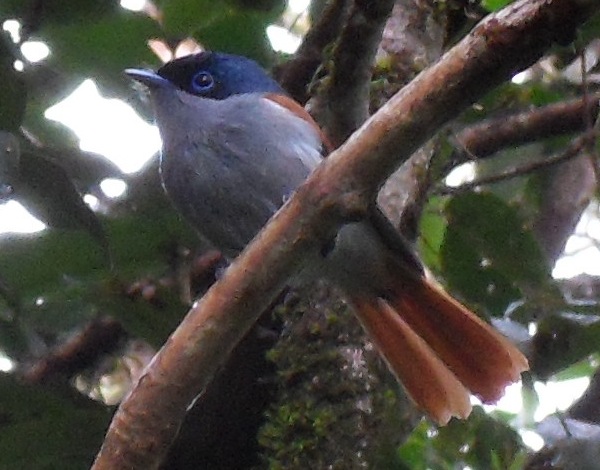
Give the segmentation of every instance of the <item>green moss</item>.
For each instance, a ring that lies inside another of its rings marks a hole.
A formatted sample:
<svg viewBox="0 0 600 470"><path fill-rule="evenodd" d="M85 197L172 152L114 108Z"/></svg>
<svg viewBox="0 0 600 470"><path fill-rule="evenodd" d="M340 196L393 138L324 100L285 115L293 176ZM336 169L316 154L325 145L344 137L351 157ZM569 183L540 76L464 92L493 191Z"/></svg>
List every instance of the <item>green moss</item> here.
<svg viewBox="0 0 600 470"><path fill-rule="evenodd" d="M336 469L371 468L395 468L390 462L396 458L396 448L412 428L416 416L400 388L366 338L362 329L346 305L326 288L320 286L310 295L311 300L300 300L295 305L280 307L276 312L285 326L282 338L267 357L277 365L279 393L267 413L267 420L259 434L259 441L263 449L264 466L271 469L329 468Z"/></svg>

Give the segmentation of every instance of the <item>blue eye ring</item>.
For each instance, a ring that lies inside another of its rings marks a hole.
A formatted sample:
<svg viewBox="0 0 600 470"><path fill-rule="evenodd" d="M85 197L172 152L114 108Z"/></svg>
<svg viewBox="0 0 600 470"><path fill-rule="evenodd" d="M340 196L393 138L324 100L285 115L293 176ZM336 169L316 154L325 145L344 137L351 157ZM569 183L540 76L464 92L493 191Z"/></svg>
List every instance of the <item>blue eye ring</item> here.
<svg viewBox="0 0 600 470"><path fill-rule="evenodd" d="M204 93L212 89L215 83L213 77L208 71L202 71L195 74L192 78L190 86L193 92L198 93Z"/></svg>

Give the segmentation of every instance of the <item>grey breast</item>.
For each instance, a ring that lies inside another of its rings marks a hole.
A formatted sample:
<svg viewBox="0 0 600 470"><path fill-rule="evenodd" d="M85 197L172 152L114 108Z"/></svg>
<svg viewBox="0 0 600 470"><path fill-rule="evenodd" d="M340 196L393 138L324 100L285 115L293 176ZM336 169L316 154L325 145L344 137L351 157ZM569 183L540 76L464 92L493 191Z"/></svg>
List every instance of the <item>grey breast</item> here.
<svg viewBox="0 0 600 470"><path fill-rule="evenodd" d="M321 143L318 134L306 121L296 117L275 103L262 99L260 95L240 95L221 101L203 99L185 100L187 108L180 116L180 126L177 130L178 138L163 137L164 146L161 162L161 172L165 189L183 216L210 242L228 256L234 256L249 242L266 222L304 180L320 160Z"/></svg>

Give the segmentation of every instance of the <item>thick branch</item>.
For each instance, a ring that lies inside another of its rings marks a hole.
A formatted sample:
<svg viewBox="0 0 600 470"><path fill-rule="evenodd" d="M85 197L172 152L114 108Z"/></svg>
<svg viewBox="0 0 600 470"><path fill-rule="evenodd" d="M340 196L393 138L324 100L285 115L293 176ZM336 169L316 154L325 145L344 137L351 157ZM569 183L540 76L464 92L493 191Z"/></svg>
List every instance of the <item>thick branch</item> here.
<svg viewBox="0 0 600 470"><path fill-rule="evenodd" d="M372 69L384 26L394 4L394 0L386 0L375 2L368 0L355 0L350 12L348 20L333 51L332 69L328 78L324 83L324 87L311 105L326 134L336 147L347 139L369 116L369 94Z"/></svg>
<svg viewBox="0 0 600 470"><path fill-rule="evenodd" d="M388 87L398 90L400 86L407 83L426 67L438 60L444 47L444 36L448 13L451 7L446 9L440 9L437 0L396 0L392 13L384 29L379 53L391 58L393 74L385 76L389 82ZM386 91L387 97L392 96Z"/></svg>
<svg viewBox="0 0 600 470"><path fill-rule="evenodd" d="M376 87L371 97L371 105L377 109L382 105L396 92L404 86L422 70L439 60L443 52L443 40L448 11L441 12L435 0L397 0L383 33L378 56L387 57L392 65L392 73L385 73L384 87ZM422 147L397 171L389 178L379 193L378 203L386 215L398 230L408 239L414 241L418 234L419 221L431 184L430 161L435 152L434 138L428 145Z"/></svg>
<svg viewBox="0 0 600 470"><path fill-rule="evenodd" d="M315 255L344 221L365 213L382 182L441 126L489 90L536 60L556 40L566 42L574 37L576 26L599 6L599 0L521 0L485 20L436 64L424 72L393 98L341 147L318 168L231 266L224 275L190 311L179 327L156 356L134 390L117 411L93 469L145 469L156 468L174 437L189 405L212 378L229 353L292 276Z"/></svg>
<svg viewBox="0 0 600 470"><path fill-rule="evenodd" d="M325 8L319 20L307 33L293 59L276 68L273 75L286 91L298 102L305 103L308 98L307 89L323 59L323 50L334 41L342 27L347 16L349 0L332 0Z"/></svg>

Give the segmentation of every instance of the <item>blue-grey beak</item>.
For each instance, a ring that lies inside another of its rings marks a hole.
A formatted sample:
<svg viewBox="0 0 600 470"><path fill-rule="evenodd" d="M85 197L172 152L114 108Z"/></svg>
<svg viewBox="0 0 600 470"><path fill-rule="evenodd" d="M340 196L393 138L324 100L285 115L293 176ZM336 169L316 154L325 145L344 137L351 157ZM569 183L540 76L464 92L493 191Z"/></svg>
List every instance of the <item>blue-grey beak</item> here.
<svg viewBox="0 0 600 470"><path fill-rule="evenodd" d="M153 71L145 69L125 69L125 74L137 81L151 88L169 86L171 86L170 82Z"/></svg>

